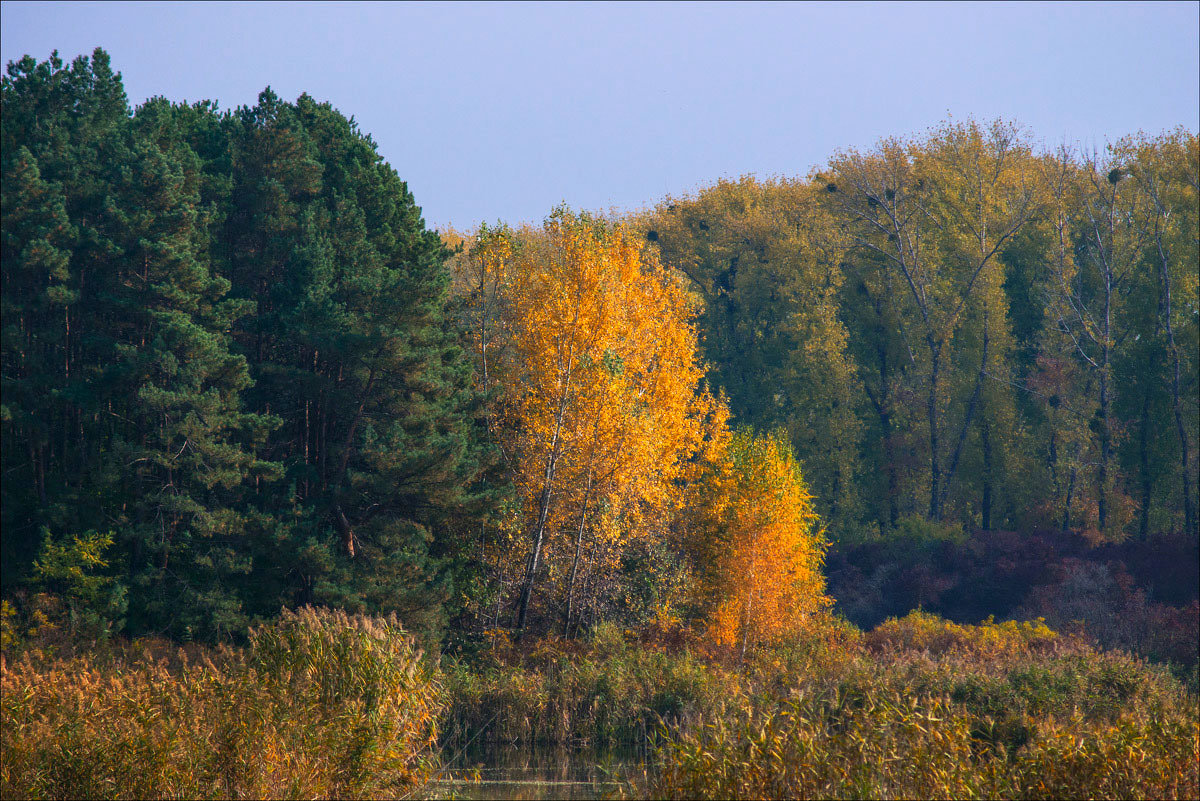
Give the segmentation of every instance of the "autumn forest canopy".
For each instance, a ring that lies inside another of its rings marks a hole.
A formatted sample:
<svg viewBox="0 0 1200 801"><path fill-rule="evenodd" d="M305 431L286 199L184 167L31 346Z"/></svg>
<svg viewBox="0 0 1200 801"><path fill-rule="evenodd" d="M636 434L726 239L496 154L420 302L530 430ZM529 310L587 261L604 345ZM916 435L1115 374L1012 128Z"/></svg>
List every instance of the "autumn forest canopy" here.
<svg viewBox="0 0 1200 801"><path fill-rule="evenodd" d="M1193 130L1129 136L1101 152L1035 147L1032 135L1008 122L948 121L918 136L836 153L806 177L727 180L619 218L553 208L541 225L430 232L405 184L352 119L305 94L290 103L266 89L254 106L228 110L155 98L132 110L107 55L12 62L2 83L2 532L5 614L99 631L242 642L250 625L304 605L391 615L432 642L530 632L574 638L605 623L688 631L738 655L798 631L831 608L867 620L944 603L1002 534L1027 555L1046 545L1138 559L1163 543L1194 553L1197 531L1200 145ZM977 615L1046 614L1063 586L1015 571L996 578ZM907 576L912 605L892 611L887 577ZM1077 581L1092 563L1081 557L1067 573ZM934 573L953 561L958 580Z"/></svg>

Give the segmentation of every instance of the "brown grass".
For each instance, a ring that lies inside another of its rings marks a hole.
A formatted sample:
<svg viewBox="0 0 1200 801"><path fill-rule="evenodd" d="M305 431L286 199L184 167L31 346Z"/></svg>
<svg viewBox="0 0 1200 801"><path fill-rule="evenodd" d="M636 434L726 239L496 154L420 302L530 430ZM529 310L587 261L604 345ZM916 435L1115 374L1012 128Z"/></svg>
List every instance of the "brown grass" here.
<svg viewBox="0 0 1200 801"><path fill-rule="evenodd" d="M306 608L253 631L247 649L200 652L199 660L180 649L165 657L162 646L129 649L125 654L54 659L35 651L2 666L2 756L0 794L5 798L162 798L397 797L421 786L431 772L437 719L442 703L441 688L419 651L395 622Z"/></svg>
<svg viewBox="0 0 1200 801"><path fill-rule="evenodd" d="M839 648L813 648L808 644L758 656L744 691L694 729L664 733L657 772L642 785L628 788L629 795L665 798L1200 798L1200 718L1197 702L1168 672L1121 653L1098 653L1079 641L1059 637L1040 623L957 626L924 614L887 622L856 644L848 637Z"/></svg>

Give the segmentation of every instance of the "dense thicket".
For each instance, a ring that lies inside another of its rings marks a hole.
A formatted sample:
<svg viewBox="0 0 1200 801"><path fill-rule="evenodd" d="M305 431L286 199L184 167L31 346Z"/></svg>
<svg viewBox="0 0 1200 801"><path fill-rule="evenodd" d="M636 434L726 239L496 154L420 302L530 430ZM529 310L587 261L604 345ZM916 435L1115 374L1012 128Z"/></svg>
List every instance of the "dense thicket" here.
<svg viewBox="0 0 1200 801"><path fill-rule="evenodd" d="M477 429L471 367L448 320L447 251L423 223L408 189L351 120L306 96L287 104L267 89L254 107L221 114L212 104L174 105L158 97L131 112L108 57L99 49L89 60L10 63L3 85L3 541L6 588L28 570L45 538L83 548L85 531L114 532L116 551L106 556L116 595L126 595L130 629L207 637L244 629L248 616L313 602L375 612L395 611L422 625L437 623L461 567L454 532L490 498L480 479L491 457Z"/></svg>

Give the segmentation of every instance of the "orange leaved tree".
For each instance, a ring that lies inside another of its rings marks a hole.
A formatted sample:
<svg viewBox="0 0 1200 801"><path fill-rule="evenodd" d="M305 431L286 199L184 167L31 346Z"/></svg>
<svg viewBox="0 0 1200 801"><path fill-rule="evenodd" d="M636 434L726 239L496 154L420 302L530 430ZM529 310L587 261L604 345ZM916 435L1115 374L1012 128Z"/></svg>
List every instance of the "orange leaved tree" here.
<svg viewBox="0 0 1200 801"><path fill-rule="evenodd" d="M460 271L477 309L473 326L482 377L497 396L491 426L500 442L518 499L509 525L519 533L501 559L523 551L515 627L524 629L535 585L547 573L561 590L559 606L565 632L571 626L581 574L614 567L633 537L664 529L660 522L677 501L675 486L716 420L723 424L722 406L701 389L702 369L697 362L692 303L674 276L642 253L640 242L618 227L558 208L540 230L484 231Z"/></svg>
<svg viewBox="0 0 1200 801"><path fill-rule="evenodd" d="M797 459L783 430L760 436L745 428L733 434L724 457L701 484L696 498L700 504L693 546L701 578L700 594L702 605L708 608L709 634L721 645L739 648L743 658L749 645L775 640L797 631L810 616L829 605L822 572L825 540Z"/></svg>

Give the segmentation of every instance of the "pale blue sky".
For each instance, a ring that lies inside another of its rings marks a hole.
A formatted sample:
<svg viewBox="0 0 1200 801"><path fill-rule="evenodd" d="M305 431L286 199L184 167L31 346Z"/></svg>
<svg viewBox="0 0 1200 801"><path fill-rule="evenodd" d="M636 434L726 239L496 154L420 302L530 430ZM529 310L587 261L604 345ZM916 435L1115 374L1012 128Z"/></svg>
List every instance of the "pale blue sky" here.
<svg viewBox="0 0 1200 801"><path fill-rule="evenodd" d="M726 175L803 175L841 147L868 147L883 136L916 134L948 116L1014 119L1050 147L1064 141L1099 146L1129 132L1200 127L1200 3L1140 3L485 4L363 3L1 3L0 56L6 62L27 53L44 60L55 47L66 60L101 45L111 54L133 104L160 93L173 100L216 99L226 109L250 103L267 84L288 100L305 91L355 117L414 192L429 225L467 228L482 220L537 221L560 201L591 210L641 208L671 194L689 193Z"/></svg>

